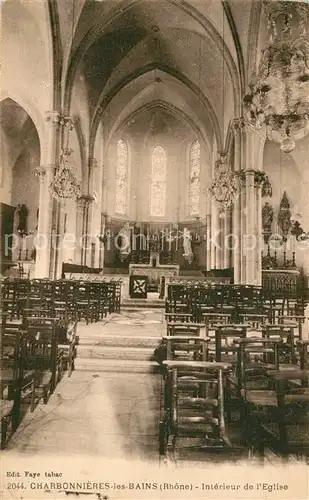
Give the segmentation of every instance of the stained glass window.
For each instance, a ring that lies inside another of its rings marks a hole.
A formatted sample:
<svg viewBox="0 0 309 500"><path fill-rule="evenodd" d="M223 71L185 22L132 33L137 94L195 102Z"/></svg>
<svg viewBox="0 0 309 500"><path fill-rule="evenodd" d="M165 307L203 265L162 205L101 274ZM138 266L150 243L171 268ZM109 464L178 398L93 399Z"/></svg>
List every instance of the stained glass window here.
<svg viewBox="0 0 309 500"><path fill-rule="evenodd" d="M166 184L166 152L162 146L157 146L153 149L152 156L152 162L151 185L151 195L150 212L150 216L156 217L165 215L165 206Z"/></svg>
<svg viewBox="0 0 309 500"><path fill-rule="evenodd" d="M128 184L128 148L127 144L124 140L120 139L117 144L117 156L116 179L116 191L115 208L115 212L119 214L126 214L127 210Z"/></svg>
<svg viewBox="0 0 309 500"><path fill-rule="evenodd" d="M200 144L196 139L191 146L190 151L189 179L189 215L199 215L200 209Z"/></svg>

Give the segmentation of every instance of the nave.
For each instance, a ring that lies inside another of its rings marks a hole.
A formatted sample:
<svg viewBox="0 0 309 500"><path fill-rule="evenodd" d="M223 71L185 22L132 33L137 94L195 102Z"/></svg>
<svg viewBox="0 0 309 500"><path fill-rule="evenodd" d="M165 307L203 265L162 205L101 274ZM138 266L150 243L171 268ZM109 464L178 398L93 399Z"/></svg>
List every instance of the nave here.
<svg viewBox="0 0 309 500"><path fill-rule="evenodd" d="M2 281L1 382L1 446L9 453L47 454L57 452L67 454L91 454L110 459L147 460L163 464L179 464L188 462L235 463L243 461L264 464L270 461L308 461L308 323L304 314L304 299L265 295L261 288L213 283L201 285L186 282L168 285L166 298L160 300L154 293L146 300L139 299L122 301L119 281L29 280L14 279Z"/></svg>
<svg viewBox="0 0 309 500"><path fill-rule="evenodd" d="M3 32L3 50L0 101L0 140L3 153L0 167L1 381L1 448L6 471L22 471L36 460L44 476L51 459L57 472L73 469L72 479L112 480L104 465L116 459L114 479L120 483L138 468L138 480L155 480L154 469L174 483L187 477L193 491L153 491L152 499L227 497L227 489L216 489L217 481L232 484L233 474L221 470L230 464L243 489L233 495L239 498L275 496L276 486L266 486L281 474L278 496L306 499L308 454L309 224L309 85L309 1L251 0L4 0L0 3ZM151 492L102 490L111 499L151 500ZM12 497L45 496L45 488L20 492L17 486ZM61 485L54 500L78 490ZM244 487L255 469L254 490ZM4 478L18 486L14 474ZM149 463L154 471L142 472Z"/></svg>
<svg viewBox="0 0 309 500"><path fill-rule="evenodd" d="M137 335L143 339L149 332L149 323L154 322L151 332L157 344L162 334L162 312L145 310L146 314L131 313L133 317L130 321L130 313L114 314L106 321L88 325L78 323L77 333L79 340L75 370L70 378L65 376L57 386L47 405L39 405L33 413L28 412L7 446L8 452L44 455L56 453L60 455L96 455L104 459L145 459L154 460L158 454L158 441L160 382L159 375L152 373L155 364L147 361L153 351L142 347L146 343L138 342ZM138 347L128 349L127 357L132 359L126 360L123 351L123 339L132 344L132 337ZM144 358L137 367L133 356ZM145 323L133 319L137 316L146 318ZM113 338L114 347L107 347ZM138 326L129 324L138 322Z"/></svg>

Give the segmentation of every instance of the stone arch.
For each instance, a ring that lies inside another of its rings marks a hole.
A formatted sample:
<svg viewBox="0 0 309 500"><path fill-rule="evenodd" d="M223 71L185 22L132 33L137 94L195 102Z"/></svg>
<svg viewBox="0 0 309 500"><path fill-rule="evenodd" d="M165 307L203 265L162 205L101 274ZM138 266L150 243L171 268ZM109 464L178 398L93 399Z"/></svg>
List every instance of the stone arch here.
<svg viewBox="0 0 309 500"><path fill-rule="evenodd" d="M18 258L29 259L33 248L33 236L38 224L38 215L40 188L39 179L36 175L36 170L41 164L41 146L39 133L33 120L24 107L10 97L7 97L0 102L1 126L3 148L5 153L2 159L2 181L0 185L0 194L1 202L12 207L23 206L23 215L21 223L21 214L15 211L15 217L9 220L15 235L12 255L13 261ZM21 238L22 234L27 238ZM17 238L19 232L20 237ZM14 213L13 209L12 218Z"/></svg>
<svg viewBox="0 0 309 500"><path fill-rule="evenodd" d="M187 78L179 72L163 64L151 63L136 71L126 77L115 87L111 93L103 98L101 96L101 103L97 108L92 121L90 135L89 148L90 156L93 149L96 132L102 114L106 108L119 92L132 82L138 77L143 75L155 69L157 69L165 73L174 77L190 89L200 99L208 113L211 121L216 138L216 142L221 146L222 142L219 123L214 110L206 96L202 95L198 88Z"/></svg>
<svg viewBox="0 0 309 500"><path fill-rule="evenodd" d="M118 4L109 17L104 23L104 26L96 27L89 31L68 63L65 80L65 89L63 106L66 113L69 113L72 90L74 85L74 81L77 68L84 55L97 38L108 25L119 18L141 1L139 0L124 0L121 5ZM225 61L233 84L233 90L235 102L235 113L240 110L241 102L241 94L240 81L237 67L228 47L215 27L205 16L190 4L184 0L180 4L178 0L165 0L166 2L183 11L200 24L205 31L215 43L224 56Z"/></svg>
<svg viewBox="0 0 309 500"><path fill-rule="evenodd" d="M14 102L22 108L28 115L31 119L35 127L38 134L40 146L40 153L41 161L43 164L44 152L44 148L45 124L44 119L29 99L28 99L19 92L17 93L11 90L10 91L2 90L0 94L0 107L8 98Z"/></svg>

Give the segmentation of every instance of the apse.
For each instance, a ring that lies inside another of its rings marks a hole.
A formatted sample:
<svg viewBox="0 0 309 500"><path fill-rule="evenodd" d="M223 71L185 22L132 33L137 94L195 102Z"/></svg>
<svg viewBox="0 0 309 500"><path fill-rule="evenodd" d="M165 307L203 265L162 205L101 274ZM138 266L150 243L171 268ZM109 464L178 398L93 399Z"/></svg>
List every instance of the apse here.
<svg viewBox="0 0 309 500"><path fill-rule="evenodd" d="M150 106L126 120L118 129L110 142L108 152L108 165L110 181L110 185L115 187L108 192L107 208L108 214L113 217L126 217L135 221L179 222L190 216L187 203L189 195L190 146L196 141L201 145L201 157L205 157L205 148L203 142L197 141L200 137L199 132L178 116L159 106ZM194 215L199 215L205 209L202 202ZM207 173L203 170L203 175Z"/></svg>

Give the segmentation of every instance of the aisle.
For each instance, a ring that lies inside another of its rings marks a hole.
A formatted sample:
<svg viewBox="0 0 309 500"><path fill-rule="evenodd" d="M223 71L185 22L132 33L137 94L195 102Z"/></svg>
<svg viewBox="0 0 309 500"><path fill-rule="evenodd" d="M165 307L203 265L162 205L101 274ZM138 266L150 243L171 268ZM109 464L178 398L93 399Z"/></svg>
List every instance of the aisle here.
<svg viewBox="0 0 309 500"><path fill-rule="evenodd" d="M77 333L81 340L77 352L76 369L69 379L66 373L46 406L40 403L33 413L27 412L17 431L10 441L5 453L14 452L41 455L57 453L61 455L94 455L113 459L158 459L158 432L161 377L147 368L156 363L148 361L134 361L135 351L141 351L139 358L143 358L145 351L147 358L154 351L152 347L146 349L143 343L148 343L149 336L154 336L154 345L159 342L162 334L163 322L162 311L138 310L109 315L101 322L87 325L79 323ZM136 363L146 364L146 369L135 371ZM131 358L131 371L121 358ZM128 348L133 343L137 348Z"/></svg>
<svg viewBox="0 0 309 500"><path fill-rule="evenodd" d="M96 373L76 371L69 380L66 376L57 387L47 405L40 404L33 413L28 413L25 417L5 452L29 453L39 455L50 454L69 455L76 454L101 456L110 459L126 458L141 459L157 459L157 435L159 415L158 409L160 380L158 376L147 374L121 373L111 372Z"/></svg>

